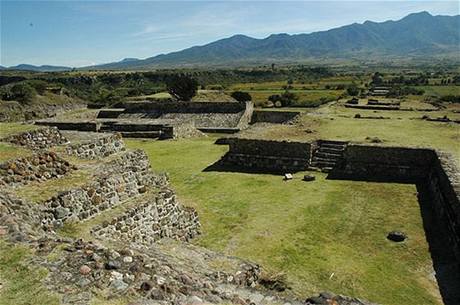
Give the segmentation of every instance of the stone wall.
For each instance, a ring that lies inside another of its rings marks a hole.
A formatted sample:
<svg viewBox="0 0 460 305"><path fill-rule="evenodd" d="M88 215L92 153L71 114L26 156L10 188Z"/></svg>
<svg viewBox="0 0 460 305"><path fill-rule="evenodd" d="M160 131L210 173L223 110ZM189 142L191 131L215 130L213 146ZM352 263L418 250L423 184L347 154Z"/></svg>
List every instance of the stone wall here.
<svg viewBox="0 0 460 305"><path fill-rule="evenodd" d="M256 110L258 111L254 111L252 117L251 124L263 122L264 123L269 123L280 124L287 123L291 121L301 114L299 113L301 112L291 111L274 111Z"/></svg>
<svg viewBox="0 0 460 305"><path fill-rule="evenodd" d="M87 131L91 131L95 132L99 131L99 130L101 123L97 122L87 121L67 121L45 120L38 120L40 121L35 121L35 124L38 125L48 126L52 126L56 127L61 130L68 130Z"/></svg>
<svg viewBox="0 0 460 305"><path fill-rule="evenodd" d="M162 114L167 113L238 113L245 110L246 106L246 102L194 102L172 101L167 102L159 101L147 101L143 102L133 102L125 103L124 107L125 109L125 113L137 113L141 112Z"/></svg>
<svg viewBox="0 0 460 305"><path fill-rule="evenodd" d="M146 192L151 188L160 187L165 185L169 182L167 178L164 174L158 175L150 171L150 166L148 158L142 150L128 151L114 160L100 167L97 171L99 175L94 177L87 185L77 188L62 192L44 203L45 211L48 217L44 217L43 224L46 227L53 227L58 226L67 221L76 221L90 218L107 209L115 206Z"/></svg>
<svg viewBox="0 0 460 305"><path fill-rule="evenodd" d="M436 155L434 150L421 148L392 147L349 144L344 152L342 162L335 171L335 174L343 175L345 178L369 180L382 180L393 181L416 182L425 179L429 170L435 159Z"/></svg>
<svg viewBox="0 0 460 305"><path fill-rule="evenodd" d="M115 134L101 137L88 141L82 143L74 144L67 146L67 153L70 155L74 155L80 158L93 159L100 157L105 157L125 150L124 142L123 142L121 134L117 133Z"/></svg>
<svg viewBox="0 0 460 305"><path fill-rule="evenodd" d="M1 140L3 141L10 142L14 144L27 147L33 149L43 149L58 145L64 144L68 142L66 138L62 135L56 127L51 127L49 128L42 128L30 131L23 132L18 134L12 135Z"/></svg>
<svg viewBox="0 0 460 305"><path fill-rule="evenodd" d="M443 153L437 152L437 156L429 172L424 184L427 188L431 198L430 199L433 205L433 210L436 215L447 228L449 247L452 248L458 262L460 262L460 175L460 171L453 158Z"/></svg>
<svg viewBox="0 0 460 305"><path fill-rule="evenodd" d="M137 244L150 245L163 238L170 238L187 241L198 234L200 225L198 220L198 216L195 210L191 208L183 207L176 201L176 197L173 191L169 189L163 189L157 194L148 198L141 203L130 209L123 214L93 229L92 233L98 237L104 239L109 238L115 240L121 240L130 243L132 242Z"/></svg>
<svg viewBox="0 0 460 305"><path fill-rule="evenodd" d="M39 182L54 178L60 178L68 173L77 167L71 165L69 162L59 157L53 152L40 152L31 156L19 158L17 159L8 161L0 164L0 185L24 185L34 181L39 181Z"/></svg>
<svg viewBox="0 0 460 305"><path fill-rule="evenodd" d="M233 138L227 140L229 147L228 153L223 157L221 161L224 166L239 167L250 169L263 171L278 172L299 171L304 170L308 167L311 154L311 143L299 142L276 141L249 139Z"/></svg>

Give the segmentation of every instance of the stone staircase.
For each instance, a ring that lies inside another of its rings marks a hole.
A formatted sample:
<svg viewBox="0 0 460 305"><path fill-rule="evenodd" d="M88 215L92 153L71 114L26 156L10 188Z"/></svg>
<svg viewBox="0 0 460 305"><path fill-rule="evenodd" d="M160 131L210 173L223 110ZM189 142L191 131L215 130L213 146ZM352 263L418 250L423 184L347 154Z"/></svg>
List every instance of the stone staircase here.
<svg viewBox="0 0 460 305"><path fill-rule="evenodd" d="M319 169L324 172L329 172L341 161L348 142L339 141L319 140L318 143L318 147L314 150L311 161L310 169Z"/></svg>

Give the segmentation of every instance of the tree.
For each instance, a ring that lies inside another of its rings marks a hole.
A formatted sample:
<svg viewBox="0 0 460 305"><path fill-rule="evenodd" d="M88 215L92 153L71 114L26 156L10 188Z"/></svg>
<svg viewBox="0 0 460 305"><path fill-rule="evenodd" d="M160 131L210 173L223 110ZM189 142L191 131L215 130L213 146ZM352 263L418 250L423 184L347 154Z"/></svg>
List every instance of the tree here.
<svg viewBox="0 0 460 305"><path fill-rule="evenodd" d="M251 95L249 93L240 91L233 91L235 92L231 93L231 97L240 102L242 102L251 101L252 99Z"/></svg>
<svg viewBox="0 0 460 305"><path fill-rule="evenodd" d="M274 103L275 105L277 102L279 103L284 107L292 105L292 103L298 100L298 96L291 92L287 91L280 95L277 94L269 96L268 100Z"/></svg>
<svg viewBox="0 0 460 305"><path fill-rule="evenodd" d="M182 101L189 101L196 95L198 87L198 83L196 80L185 74L177 74L169 77L166 82L167 91L175 98Z"/></svg>
<svg viewBox="0 0 460 305"><path fill-rule="evenodd" d="M360 92L360 89L355 85L357 84L351 84L351 85L347 87L347 91L348 95L353 96L358 96Z"/></svg>
<svg viewBox="0 0 460 305"><path fill-rule="evenodd" d="M19 83L12 86L11 89L12 98L19 101L23 102L27 102L31 101L36 94L36 93L35 89L28 84L24 83Z"/></svg>
<svg viewBox="0 0 460 305"><path fill-rule="evenodd" d="M372 77L372 82L371 82L373 86L383 85L381 84L383 84L383 80L380 73L379 72L375 72L373 76Z"/></svg>

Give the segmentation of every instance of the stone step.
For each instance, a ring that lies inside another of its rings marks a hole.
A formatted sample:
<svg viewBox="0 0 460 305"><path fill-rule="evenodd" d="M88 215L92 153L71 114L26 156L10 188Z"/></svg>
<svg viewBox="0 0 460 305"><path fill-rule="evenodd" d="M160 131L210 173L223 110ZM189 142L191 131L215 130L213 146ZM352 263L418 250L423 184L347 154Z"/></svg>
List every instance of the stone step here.
<svg viewBox="0 0 460 305"><path fill-rule="evenodd" d="M313 157L312 161L315 162L327 162L336 163L340 160L338 159L326 158L322 158L318 157L314 156L316 157Z"/></svg>
<svg viewBox="0 0 460 305"><path fill-rule="evenodd" d="M342 154L344 150L344 148L333 148L325 147L321 147L316 151L318 152L327 153L338 154Z"/></svg>
<svg viewBox="0 0 460 305"><path fill-rule="evenodd" d="M322 158L327 158L338 159L342 158L342 154L337 153L333 153L327 152L318 151L314 153L314 157L315 156Z"/></svg>
<svg viewBox="0 0 460 305"><path fill-rule="evenodd" d="M336 164L336 162L324 161L312 161L311 164L311 166L316 167L321 167L319 168L328 167L334 167Z"/></svg>
<svg viewBox="0 0 460 305"><path fill-rule="evenodd" d="M346 145L349 143L345 141L331 140L322 140L320 141L319 142L320 146L322 144L333 144Z"/></svg>
<svg viewBox="0 0 460 305"><path fill-rule="evenodd" d="M320 145L320 149L325 148L331 149L344 150L346 146L345 144L339 144L325 143L321 143Z"/></svg>
<svg viewBox="0 0 460 305"><path fill-rule="evenodd" d="M321 170L322 172L327 173L331 172L333 169L333 167L323 167Z"/></svg>

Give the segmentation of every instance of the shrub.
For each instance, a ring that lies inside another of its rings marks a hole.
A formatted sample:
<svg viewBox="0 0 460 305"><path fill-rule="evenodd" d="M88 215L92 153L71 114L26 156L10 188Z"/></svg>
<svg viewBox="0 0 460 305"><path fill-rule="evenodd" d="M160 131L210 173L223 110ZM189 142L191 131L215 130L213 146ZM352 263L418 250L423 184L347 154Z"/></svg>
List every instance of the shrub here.
<svg viewBox="0 0 460 305"><path fill-rule="evenodd" d="M233 91L235 92L231 93L231 97L240 102L251 101L252 99L251 95L249 93L240 91Z"/></svg>
<svg viewBox="0 0 460 305"><path fill-rule="evenodd" d="M38 94L42 95L45 93L47 86L48 88L48 83L42 80L31 80L27 82L30 86L34 88Z"/></svg>
<svg viewBox="0 0 460 305"><path fill-rule="evenodd" d="M185 101L189 101L196 95L198 87L198 82L194 79L187 75L183 74L178 74L176 75L170 76L167 80L166 84L167 90L173 97L179 100Z"/></svg>
<svg viewBox="0 0 460 305"><path fill-rule="evenodd" d="M439 101L444 102L456 103L460 103L460 95L446 95L439 98Z"/></svg>
<svg viewBox="0 0 460 305"><path fill-rule="evenodd" d="M27 102L31 101L36 94L36 93L35 89L28 84L26 83L20 83L13 85L11 88L11 97L16 100L23 102Z"/></svg>
<svg viewBox="0 0 460 305"><path fill-rule="evenodd" d="M268 100L274 103L276 105L278 101L280 105L284 107L292 105L292 104L298 100L298 97L294 93L287 91L280 95L277 94L269 96Z"/></svg>
<svg viewBox="0 0 460 305"><path fill-rule="evenodd" d="M360 92L360 89L354 84L351 85L347 87L347 91L348 95L353 96L358 96Z"/></svg>

